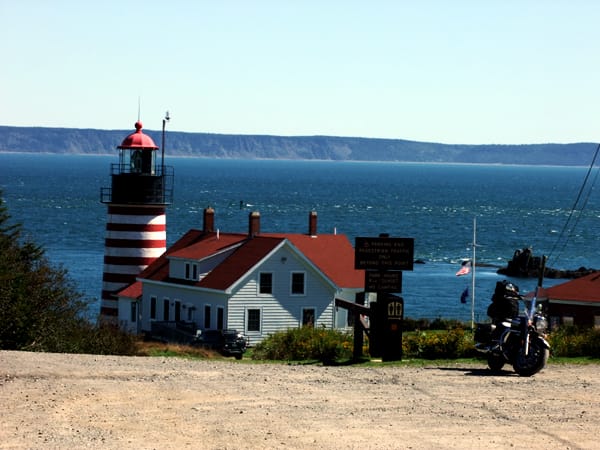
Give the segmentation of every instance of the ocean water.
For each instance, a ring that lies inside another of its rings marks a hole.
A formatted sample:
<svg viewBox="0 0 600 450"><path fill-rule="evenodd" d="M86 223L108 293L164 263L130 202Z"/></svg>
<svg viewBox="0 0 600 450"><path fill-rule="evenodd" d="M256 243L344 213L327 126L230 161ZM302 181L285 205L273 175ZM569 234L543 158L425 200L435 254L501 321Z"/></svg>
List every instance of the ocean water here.
<svg viewBox="0 0 600 450"><path fill-rule="evenodd" d="M262 231L307 232L309 210L318 211L318 232L346 234L353 243L356 236L377 236L384 232L393 237L410 237L415 239L415 258L425 262L402 274L406 317L471 319L471 302L460 304L460 295L471 283L471 276L455 277L461 259L472 256L473 220L477 223L476 247L477 263L475 297L475 320L483 319L496 282L505 278L496 273L497 268L505 265L516 249L531 247L536 255L550 255L549 266L559 268L600 267L600 196L596 190L585 190L577 204L577 212L571 214L588 167L547 167L303 161L235 160L168 158L167 163L175 168L174 203L167 210L167 237L170 245L188 229L202 227L202 209L211 205L216 211L216 227L225 232L247 231L249 211L260 211ZM43 246L51 262L67 269L81 291L98 310L101 285L106 205L100 203L100 187L110 187L109 167L118 156L95 156L0 153L0 187L12 218L23 225L26 237ZM512 279L525 292L534 289L537 279ZM545 280L546 287L567 280ZM593 181L599 169L595 168L589 181Z"/></svg>

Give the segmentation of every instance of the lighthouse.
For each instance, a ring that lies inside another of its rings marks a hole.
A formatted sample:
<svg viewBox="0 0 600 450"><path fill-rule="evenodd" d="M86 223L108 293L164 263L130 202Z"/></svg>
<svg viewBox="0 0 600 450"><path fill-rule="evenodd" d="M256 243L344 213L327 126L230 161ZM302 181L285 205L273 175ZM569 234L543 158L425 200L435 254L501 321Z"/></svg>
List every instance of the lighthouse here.
<svg viewBox="0 0 600 450"><path fill-rule="evenodd" d="M141 121L135 122L135 131L126 137L117 148L119 152L119 161L110 165L111 188L101 188L101 202L107 205L107 213L100 318L105 323L119 324L129 321L136 313L129 304L120 310L116 293L135 281L138 274L157 258L166 251L166 207L172 203L173 187L173 168L164 165L164 144L165 122L169 119L168 114L163 121L162 157L158 160L157 147L151 137L143 133Z"/></svg>

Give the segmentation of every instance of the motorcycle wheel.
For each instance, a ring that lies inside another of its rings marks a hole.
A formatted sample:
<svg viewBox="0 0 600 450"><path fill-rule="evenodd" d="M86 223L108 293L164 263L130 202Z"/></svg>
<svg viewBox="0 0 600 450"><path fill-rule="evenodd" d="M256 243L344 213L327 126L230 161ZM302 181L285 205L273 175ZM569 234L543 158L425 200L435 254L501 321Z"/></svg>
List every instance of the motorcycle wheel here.
<svg viewBox="0 0 600 450"><path fill-rule="evenodd" d="M500 372L503 367L505 363L505 360L503 356L497 353L490 353L488 356L487 360L488 366L491 371L495 373Z"/></svg>
<svg viewBox="0 0 600 450"><path fill-rule="evenodd" d="M543 369L546 365L549 354L549 349L546 347L541 339L532 336L529 347L529 351L528 355L523 355L523 349L520 349L513 364L513 367L516 373L522 376L528 377L533 375Z"/></svg>

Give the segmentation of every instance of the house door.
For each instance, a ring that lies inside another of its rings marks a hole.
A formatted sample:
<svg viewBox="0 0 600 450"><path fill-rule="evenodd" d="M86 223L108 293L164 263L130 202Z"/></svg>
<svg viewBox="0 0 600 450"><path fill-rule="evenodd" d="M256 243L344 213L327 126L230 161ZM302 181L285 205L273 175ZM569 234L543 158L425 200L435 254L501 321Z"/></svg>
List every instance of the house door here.
<svg viewBox="0 0 600 450"><path fill-rule="evenodd" d="M302 326L305 326L314 327L315 321L315 309L313 308L303 308L302 311Z"/></svg>

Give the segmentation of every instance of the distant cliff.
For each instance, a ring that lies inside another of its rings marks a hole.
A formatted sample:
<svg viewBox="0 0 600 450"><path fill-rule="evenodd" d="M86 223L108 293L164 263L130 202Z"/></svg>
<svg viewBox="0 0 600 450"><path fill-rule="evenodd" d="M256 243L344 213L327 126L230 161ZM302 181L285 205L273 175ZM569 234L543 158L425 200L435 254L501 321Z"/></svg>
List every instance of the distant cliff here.
<svg viewBox="0 0 600 450"><path fill-rule="evenodd" d="M167 155L197 157L251 159L261 158L276 159L316 159L323 160L420 162L545 165L589 165L596 148L595 143L508 145L453 145L392 139L321 136L307 136L291 137L260 135L232 135L167 131L166 150ZM0 152L38 152L68 154L112 154L121 142L132 130L111 130L0 126ZM161 142L161 131L143 130L160 146Z"/></svg>

